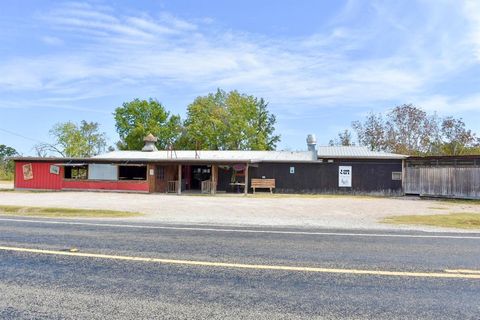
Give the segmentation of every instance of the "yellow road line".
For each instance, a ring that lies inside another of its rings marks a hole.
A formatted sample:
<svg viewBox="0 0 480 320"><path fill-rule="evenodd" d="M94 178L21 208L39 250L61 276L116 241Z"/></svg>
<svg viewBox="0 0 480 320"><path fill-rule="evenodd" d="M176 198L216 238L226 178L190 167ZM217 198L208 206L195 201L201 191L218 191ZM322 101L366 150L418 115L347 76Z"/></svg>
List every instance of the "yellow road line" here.
<svg viewBox="0 0 480 320"><path fill-rule="evenodd" d="M251 264L231 263L202 261L182 260L170 259L141 257L88 253L64 251L25 248L0 246L0 250L7 251L41 254L93 258L117 260L169 264L210 267L242 269L265 270L291 271L300 272L327 273L341 274L360 275L392 276L407 277L449 278L472 279L480 279L480 274L449 273L445 272L419 272L397 271L372 270L350 269L310 267L285 266L277 265L265 265Z"/></svg>
<svg viewBox="0 0 480 320"><path fill-rule="evenodd" d="M444 271L448 273L454 273L471 274L479 274L480 276L480 270L462 269L445 269Z"/></svg>

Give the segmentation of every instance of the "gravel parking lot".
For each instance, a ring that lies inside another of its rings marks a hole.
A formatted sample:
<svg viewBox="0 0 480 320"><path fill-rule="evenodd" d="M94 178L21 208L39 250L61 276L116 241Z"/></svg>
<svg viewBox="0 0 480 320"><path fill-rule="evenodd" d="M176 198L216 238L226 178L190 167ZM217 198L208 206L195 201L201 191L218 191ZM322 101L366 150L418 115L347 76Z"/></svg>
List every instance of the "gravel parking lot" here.
<svg viewBox="0 0 480 320"><path fill-rule="evenodd" d="M309 227L375 229L409 229L433 231L449 230L422 226L398 226L378 223L384 217L393 215L434 214L461 212L480 213L480 204L465 202L460 203L412 198L387 198L344 196L292 196L288 195L262 196L218 195L218 196L143 194L99 192L24 192L2 191L0 195L0 205L102 209L142 212L144 216L121 219L132 221L189 224L238 225Z"/></svg>

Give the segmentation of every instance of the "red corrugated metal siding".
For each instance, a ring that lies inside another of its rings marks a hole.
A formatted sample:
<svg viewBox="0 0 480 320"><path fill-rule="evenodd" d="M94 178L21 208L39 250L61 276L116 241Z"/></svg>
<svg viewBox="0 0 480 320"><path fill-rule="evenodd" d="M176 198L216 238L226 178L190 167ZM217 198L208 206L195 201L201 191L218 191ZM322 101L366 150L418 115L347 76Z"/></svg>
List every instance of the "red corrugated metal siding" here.
<svg viewBox="0 0 480 320"><path fill-rule="evenodd" d="M144 181L140 182L136 181L85 181L87 180L80 181L68 180L64 180L62 184L62 189L87 189L99 190L136 191L140 191L149 192L149 186L148 181Z"/></svg>
<svg viewBox="0 0 480 320"><path fill-rule="evenodd" d="M56 190L69 189L100 190L123 191L134 191L149 192L149 185L148 181L93 181L83 180L79 181L75 180L64 180L64 167L60 167L60 174L57 175L50 173L50 165L55 164L52 162L16 162L15 167L15 188L28 189ZM29 180L24 180L22 166L26 164L32 164L33 179Z"/></svg>
<svg viewBox="0 0 480 320"><path fill-rule="evenodd" d="M54 174L50 173L50 165L55 164L48 162L15 162L15 182L14 184L15 188L35 189L54 190L60 190L62 186L63 168L60 168L60 174ZM24 180L23 171L22 166L29 163L32 165L33 179L28 180Z"/></svg>

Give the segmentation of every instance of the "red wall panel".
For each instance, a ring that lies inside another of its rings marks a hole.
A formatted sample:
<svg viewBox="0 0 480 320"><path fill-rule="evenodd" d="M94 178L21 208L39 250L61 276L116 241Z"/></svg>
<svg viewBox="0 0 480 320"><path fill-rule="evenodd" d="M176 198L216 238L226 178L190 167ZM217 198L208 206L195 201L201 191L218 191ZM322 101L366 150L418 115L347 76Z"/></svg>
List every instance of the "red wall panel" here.
<svg viewBox="0 0 480 320"><path fill-rule="evenodd" d="M92 181L85 180L81 180L77 181L73 180L64 180L62 184L62 189L80 189L107 190L130 191L142 191L149 192L149 186L148 181L144 181L140 182L136 181L100 181L90 180Z"/></svg>
<svg viewBox="0 0 480 320"><path fill-rule="evenodd" d="M64 180L64 167L60 167L60 174L57 175L50 173L50 165L55 164L52 162L16 162L15 169L15 188L28 189L58 190L67 189L92 190L130 191L134 191L149 192L149 185L148 181L110 181L88 180ZM22 166L29 163L32 165L33 179L27 180L24 179Z"/></svg>
<svg viewBox="0 0 480 320"><path fill-rule="evenodd" d="M55 164L51 162L16 162L15 169L15 188L36 189L55 190L59 190L61 189L63 173L63 167L60 167L60 174L54 174L50 173L50 165ZM33 173L33 179L27 180L24 179L22 166L26 164L31 164Z"/></svg>

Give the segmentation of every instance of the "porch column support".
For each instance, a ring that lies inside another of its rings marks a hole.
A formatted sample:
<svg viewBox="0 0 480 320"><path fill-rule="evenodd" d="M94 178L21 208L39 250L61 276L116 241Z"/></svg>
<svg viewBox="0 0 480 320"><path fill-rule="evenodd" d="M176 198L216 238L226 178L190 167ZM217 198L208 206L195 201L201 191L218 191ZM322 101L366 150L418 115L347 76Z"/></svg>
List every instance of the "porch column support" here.
<svg viewBox="0 0 480 320"><path fill-rule="evenodd" d="M217 187L218 173L218 166L216 165L212 165L211 186L211 194L214 195L216 194Z"/></svg>
<svg viewBox="0 0 480 320"><path fill-rule="evenodd" d="M182 173L182 166L180 163L178 166L178 177L177 190L177 194L180 195L181 193L181 189Z"/></svg>
<svg viewBox="0 0 480 320"><path fill-rule="evenodd" d="M248 195L249 179L249 175L248 173L249 169L249 165L250 164L246 163L245 172L245 184L244 193L246 197Z"/></svg>

